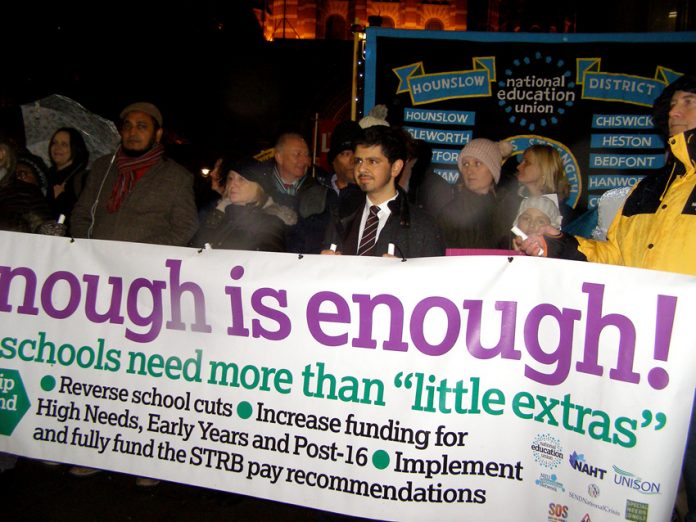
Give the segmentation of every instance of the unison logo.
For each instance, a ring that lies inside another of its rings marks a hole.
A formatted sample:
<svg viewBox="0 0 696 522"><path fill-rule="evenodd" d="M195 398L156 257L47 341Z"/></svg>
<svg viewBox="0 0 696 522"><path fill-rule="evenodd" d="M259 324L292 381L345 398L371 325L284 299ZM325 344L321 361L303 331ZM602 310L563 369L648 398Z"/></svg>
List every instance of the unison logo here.
<svg viewBox="0 0 696 522"><path fill-rule="evenodd" d="M637 491L641 493L650 495L655 494L660 494L661 487L661 483L648 481L644 480L636 475L627 471L621 469L615 465L612 466L614 473L614 483Z"/></svg>

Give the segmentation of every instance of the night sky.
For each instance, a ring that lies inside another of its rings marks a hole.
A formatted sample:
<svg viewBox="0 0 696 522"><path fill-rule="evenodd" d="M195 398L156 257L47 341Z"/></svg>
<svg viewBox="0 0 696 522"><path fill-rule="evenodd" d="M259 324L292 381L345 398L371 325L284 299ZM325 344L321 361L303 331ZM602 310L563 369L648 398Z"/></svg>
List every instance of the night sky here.
<svg viewBox="0 0 696 522"><path fill-rule="evenodd" d="M29 2L17 5L11 17L3 17L2 42L10 60L0 86L0 107L6 109L55 93L66 95L78 101L90 110L115 120L121 108L132 101L147 100L154 102L162 109L170 140L194 144L202 148L255 150L269 145L280 130L296 129L310 133L312 114L328 107L335 108L343 96L349 102L352 42L288 41L266 42L252 10L254 2L249 0L153 2L126 0L75 5L67 3L40 5Z"/></svg>
<svg viewBox="0 0 696 522"><path fill-rule="evenodd" d="M262 0L208 0L56 2L47 3L25 0L2 6L5 12L0 17L0 42L3 53L0 80L0 134L16 133L15 121L19 105L56 93L71 97L93 111L114 120L126 104L144 99L155 103L163 110L168 141L189 143L203 149L256 151L268 146L282 130L299 130L311 137L312 118L317 111L322 119L348 118L352 69L352 41L296 40L265 42L252 8L264 6ZM570 3L578 6L578 31L648 31L649 8L626 10L629 0L586 0ZM527 0L522 3L528 7L547 0Z"/></svg>

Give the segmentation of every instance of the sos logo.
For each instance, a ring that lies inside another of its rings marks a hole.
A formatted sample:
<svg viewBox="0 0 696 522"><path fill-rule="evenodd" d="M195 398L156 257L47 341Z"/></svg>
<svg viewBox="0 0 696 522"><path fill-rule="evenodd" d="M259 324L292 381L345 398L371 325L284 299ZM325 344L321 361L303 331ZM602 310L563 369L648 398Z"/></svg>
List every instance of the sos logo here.
<svg viewBox="0 0 696 522"><path fill-rule="evenodd" d="M568 515L568 506L554 503L550 503L548 513L549 517L548 518L549 521L563 521L567 519Z"/></svg>

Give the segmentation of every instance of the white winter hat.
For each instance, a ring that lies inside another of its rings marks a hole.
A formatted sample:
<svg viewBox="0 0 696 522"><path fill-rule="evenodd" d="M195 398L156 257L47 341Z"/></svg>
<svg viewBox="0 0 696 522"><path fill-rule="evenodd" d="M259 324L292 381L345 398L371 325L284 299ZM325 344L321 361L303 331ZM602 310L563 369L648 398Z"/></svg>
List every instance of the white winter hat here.
<svg viewBox="0 0 696 522"><path fill-rule="evenodd" d="M522 200L516 217L513 225L517 227L519 218L527 209L534 208L542 212L549 218L551 226L555 228L560 229L562 221L562 217L559 209L557 203L550 198L545 196L535 196L531 197L528 197Z"/></svg>

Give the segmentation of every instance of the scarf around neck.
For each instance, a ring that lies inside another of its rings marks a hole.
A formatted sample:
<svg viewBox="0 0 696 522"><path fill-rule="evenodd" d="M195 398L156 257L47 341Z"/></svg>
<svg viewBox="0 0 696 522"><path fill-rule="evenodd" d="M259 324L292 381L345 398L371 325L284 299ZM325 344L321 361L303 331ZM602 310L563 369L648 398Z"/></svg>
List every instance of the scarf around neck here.
<svg viewBox="0 0 696 522"><path fill-rule="evenodd" d="M164 152L164 147L158 143L152 149L140 156L136 157L132 157L125 154L120 147L117 153L115 161L118 172L118 178L113 186L111 194L107 203L107 211L114 214L120 207L123 201L126 197L133 189L138 180L143 176L156 164L162 159Z"/></svg>

